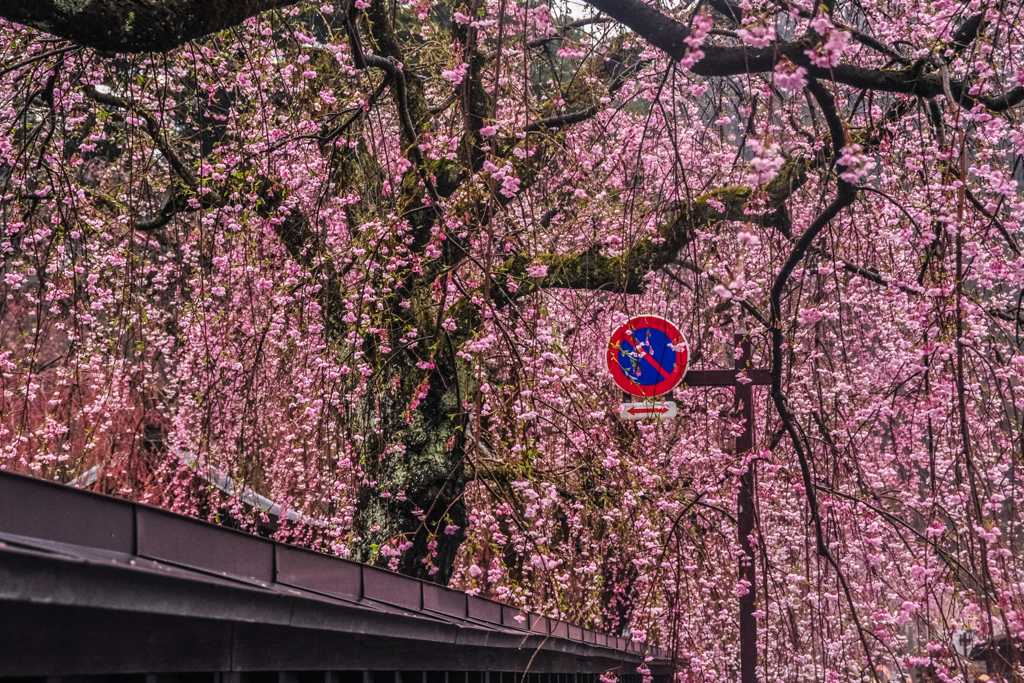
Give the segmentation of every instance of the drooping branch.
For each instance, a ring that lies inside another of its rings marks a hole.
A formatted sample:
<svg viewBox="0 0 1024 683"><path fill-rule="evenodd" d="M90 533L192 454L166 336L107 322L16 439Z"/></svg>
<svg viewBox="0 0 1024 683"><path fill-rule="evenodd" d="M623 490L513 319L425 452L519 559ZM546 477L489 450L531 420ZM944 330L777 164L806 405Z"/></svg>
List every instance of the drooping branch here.
<svg viewBox="0 0 1024 683"><path fill-rule="evenodd" d="M796 452L800 467L804 491L814 528L817 554L833 568L842 588L862 645L869 670L874 670L872 655L845 575L826 542L813 479L809 464L810 450L806 448L781 385L783 338L781 300L784 289L791 275L812 246L813 241L825 226L857 198L856 186L841 177L845 167L837 162L846 143L846 134L832 95L820 82L812 80L807 88L819 105L828 125L839 177L836 197L812 222L805 232L797 239L793 249L776 278L770 293L770 315L772 344L771 397Z"/></svg>
<svg viewBox="0 0 1024 683"><path fill-rule="evenodd" d="M165 52L200 37L240 24L246 19L268 10L295 4L295 0L5 0L0 5L0 17L21 24L68 39L82 45L109 52Z"/></svg>
<svg viewBox="0 0 1024 683"><path fill-rule="evenodd" d="M772 327L772 376L771 393L773 401L792 442L800 463L805 492L815 529L818 555L831 561L831 555L824 539L823 530L804 444L782 390L782 350L783 346L782 297L790 277L811 247L814 240L824 227L856 199L856 191L853 185L840 179L837 195L829 205L815 218L807 229L796 239L793 249L777 275L770 293L770 311ZM845 134L831 95L820 83L813 81L807 87L820 106L829 126L835 157L838 158L845 139Z"/></svg>

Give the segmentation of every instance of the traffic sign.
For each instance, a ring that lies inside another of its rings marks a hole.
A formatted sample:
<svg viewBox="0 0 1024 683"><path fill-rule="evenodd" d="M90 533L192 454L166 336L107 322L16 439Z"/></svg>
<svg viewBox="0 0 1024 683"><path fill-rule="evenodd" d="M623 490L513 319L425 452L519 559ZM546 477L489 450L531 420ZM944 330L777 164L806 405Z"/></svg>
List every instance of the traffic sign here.
<svg viewBox="0 0 1024 683"><path fill-rule="evenodd" d="M688 349L682 333L670 322L660 317L649 315L632 318L614 331L609 342L607 357L608 367L617 385L634 397L652 398L666 394L681 382L686 373L688 358Z"/></svg>
<svg viewBox="0 0 1024 683"><path fill-rule="evenodd" d="M627 420L639 420L653 418L662 420L675 418L677 415L677 407L675 403L671 401L656 402L640 402L624 403L620 405L618 414L620 419Z"/></svg>

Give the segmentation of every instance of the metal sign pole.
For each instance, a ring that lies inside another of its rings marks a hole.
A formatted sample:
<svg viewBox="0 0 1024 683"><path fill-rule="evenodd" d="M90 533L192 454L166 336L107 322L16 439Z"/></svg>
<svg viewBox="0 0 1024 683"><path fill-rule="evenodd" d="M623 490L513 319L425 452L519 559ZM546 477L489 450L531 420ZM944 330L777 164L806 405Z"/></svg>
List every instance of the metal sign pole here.
<svg viewBox="0 0 1024 683"><path fill-rule="evenodd" d="M738 539L743 551L739 561L739 576L749 584L747 593L739 597L740 607L739 615L741 683L756 683L757 647L757 624L754 616L756 592L755 558L750 536L753 532L755 519L754 508L754 491L755 483L754 462L751 462L741 476L737 505ZM737 383L734 390L734 404L736 412L744 422L743 430L736 438L736 455L742 458L753 448L754 441L753 424L753 398L752 383ZM738 372L748 368L751 358L751 344L748 333L736 333L735 340L741 353L734 363Z"/></svg>

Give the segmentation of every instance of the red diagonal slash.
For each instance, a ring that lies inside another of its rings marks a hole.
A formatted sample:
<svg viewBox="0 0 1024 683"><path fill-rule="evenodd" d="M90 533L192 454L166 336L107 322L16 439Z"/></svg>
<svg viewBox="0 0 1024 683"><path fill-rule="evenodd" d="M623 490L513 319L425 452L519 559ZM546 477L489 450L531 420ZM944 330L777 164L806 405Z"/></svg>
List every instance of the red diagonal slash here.
<svg viewBox="0 0 1024 683"><path fill-rule="evenodd" d="M663 378L668 379L669 375L654 358L641 347L639 342L636 338L633 330L628 330L627 333L633 342L634 350L638 352L642 359L646 359L651 364L654 369L660 373Z"/></svg>

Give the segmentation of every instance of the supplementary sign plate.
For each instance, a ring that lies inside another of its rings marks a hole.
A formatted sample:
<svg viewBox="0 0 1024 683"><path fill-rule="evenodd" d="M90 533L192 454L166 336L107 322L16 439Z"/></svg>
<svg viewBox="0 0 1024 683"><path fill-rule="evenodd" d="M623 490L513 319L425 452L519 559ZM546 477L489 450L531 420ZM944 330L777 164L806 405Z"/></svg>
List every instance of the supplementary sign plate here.
<svg viewBox="0 0 1024 683"><path fill-rule="evenodd" d="M671 401L664 401L660 402L639 402L625 403L620 405L618 414L620 419L627 420L658 419L661 420L672 419L677 416L677 408L675 403Z"/></svg>

